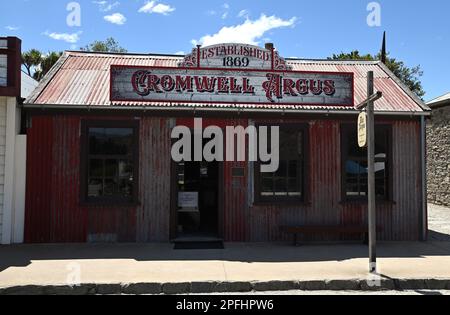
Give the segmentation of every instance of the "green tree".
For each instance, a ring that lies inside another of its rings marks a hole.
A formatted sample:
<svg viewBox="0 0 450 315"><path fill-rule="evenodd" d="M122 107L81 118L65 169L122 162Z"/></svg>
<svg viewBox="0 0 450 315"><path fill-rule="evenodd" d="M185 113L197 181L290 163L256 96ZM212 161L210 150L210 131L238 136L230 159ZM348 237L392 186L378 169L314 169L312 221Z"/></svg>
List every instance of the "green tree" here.
<svg viewBox="0 0 450 315"><path fill-rule="evenodd" d="M29 76L32 76L32 73L36 67L37 68L41 63L43 59L42 54L39 50L35 49L32 49L28 51L23 53L22 54L22 63L26 69Z"/></svg>
<svg viewBox="0 0 450 315"><path fill-rule="evenodd" d="M113 38L112 37L108 38L104 41L96 41L80 49L83 51L100 52L121 53L126 53L127 51L125 48L121 47L117 41Z"/></svg>
<svg viewBox="0 0 450 315"><path fill-rule="evenodd" d="M41 62L33 75L33 78L38 81L40 81L51 69L56 63L62 55L62 52L49 52L47 55L43 56Z"/></svg>
<svg viewBox="0 0 450 315"><path fill-rule="evenodd" d="M398 60L394 58L387 56L386 61L386 65L407 87L417 95L421 98L425 95L422 84L420 79L423 75L420 65L411 68L405 65L404 62ZM333 54L333 56L328 58L330 60L366 60L368 61L381 60L381 52L377 55L365 54L367 55L361 55L359 51L357 50L348 53Z"/></svg>

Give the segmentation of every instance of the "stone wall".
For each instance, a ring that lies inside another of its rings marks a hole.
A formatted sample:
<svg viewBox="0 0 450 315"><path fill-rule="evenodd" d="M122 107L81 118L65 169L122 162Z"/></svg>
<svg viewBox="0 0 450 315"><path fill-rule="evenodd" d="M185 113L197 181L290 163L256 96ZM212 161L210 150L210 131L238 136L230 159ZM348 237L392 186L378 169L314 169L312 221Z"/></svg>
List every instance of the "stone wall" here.
<svg viewBox="0 0 450 315"><path fill-rule="evenodd" d="M428 151L427 155L428 159L428 165L427 169L428 173L428 202L439 205L450 206L450 106L436 109L433 110L432 119L428 122L427 131L427 137Z"/></svg>

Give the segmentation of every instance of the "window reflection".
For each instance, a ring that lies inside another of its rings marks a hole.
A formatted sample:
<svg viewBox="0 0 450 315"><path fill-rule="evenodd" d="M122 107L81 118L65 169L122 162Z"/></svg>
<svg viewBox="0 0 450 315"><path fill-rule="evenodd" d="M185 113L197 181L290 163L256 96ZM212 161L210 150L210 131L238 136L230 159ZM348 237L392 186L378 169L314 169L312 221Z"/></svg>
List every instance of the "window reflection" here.
<svg viewBox="0 0 450 315"><path fill-rule="evenodd" d="M342 138L344 154L345 171L344 175L345 195L350 198L367 198L368 192L368 170L367 149L358 147L356 128L351 128L343 128L342 134ZM388 199L388 156L389 132L387 128L378 127L375 136L375 167L376 197Z"/></svg>
<svg viewBox="0 0 450 315"><path fill-rule="evenodd" d="M131 197L133 194L133 185L134 181L133 174L133 146L134 128L88 128L89 143L88 150L88 197Z"/></svg>

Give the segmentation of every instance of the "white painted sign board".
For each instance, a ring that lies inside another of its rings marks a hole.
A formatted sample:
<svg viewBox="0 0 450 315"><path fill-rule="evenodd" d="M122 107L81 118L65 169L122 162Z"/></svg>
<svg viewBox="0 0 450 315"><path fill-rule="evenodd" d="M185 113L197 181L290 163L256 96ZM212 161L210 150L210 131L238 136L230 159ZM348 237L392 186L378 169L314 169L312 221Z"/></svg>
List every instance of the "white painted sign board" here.
<svg viewBox="0 0 450 315"><path fill-rule="evenodd" d="M270 70L290 70L284 59L280 57L277 51L246 44L241 44L231 43L229 44L220 44L204 47L198 47L193 49L191 54L187 55L183 61L179 65L180 67L195 68L225 68Z"/></svg>
<svg viewBox="0 0 450 315"><path fill-rule="evenodd" d="M197 209L199 205L199 196L198 192L179 192L178 199L178 207L180 208Z"/></svg>
<svg viewBox="0 0 450 315"><path fill-rule="evenodd" d="M327 72L268 71L263 70L209 69L153 67L111 66L111 101L124 101L196 103L259 104L333 106L354 106L353 73Z"/></svg>
<svg viewBox="0 0 450 315"><path fill-rule="evenodd" d="M364 112L359 115L358 120L357 129L358 127L358 141L359 147L363 148L367 146L367 114Z"/></svg>

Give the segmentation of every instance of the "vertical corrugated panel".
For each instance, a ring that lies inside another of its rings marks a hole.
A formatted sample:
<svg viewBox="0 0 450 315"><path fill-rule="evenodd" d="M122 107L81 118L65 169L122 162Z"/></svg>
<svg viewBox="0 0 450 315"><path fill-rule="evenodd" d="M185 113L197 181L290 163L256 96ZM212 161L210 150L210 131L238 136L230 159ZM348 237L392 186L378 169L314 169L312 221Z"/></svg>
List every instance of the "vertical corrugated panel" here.
<svg viewBox="0 0 450 315"><path fill-rule="evenodd" d="M420 195L421 190L420 185L420 126L418 122L399 121L393 124L393 157L394 155L393 167L394 177L393 192L395 204L393 214L393 240L409 241L419 240L419 213L421 208Z"/></svg>
<svg viewBox="0 0 450 315"><path fill-rule="evenodd" d="M309 192L306 203L297 205L259 205L251 207L251 241L287 241L289 237L280 233L280 226L287 225L318 224L316 225L339 224L340 216L339 200L340 196L340 173L339 124L331 121L315 121L310 123L308 152L309 152L308 180L305 187ZM297 120L285 120L284 123L305 123L305 121ZM330 239L326 235L308 239L313 240ZM261 124L272 123L276 121L257 121Z"/></svg>
<svg viewBox="0 0 450 315"><path fill-rule="evenodd" d="M136 207L110 206L103 206L101 207L85 207L85 211L87 211L88 217L88 224L87 228L88 232L88 238L93 241L108 242L136 242Z"/></svg>
<svg viewBox="0 0 450 315"><path fill-rule="evenodd" d="M79 205L80 169L80 124L83 117L68 116L32 117L32 125L28 132L26 215L25 238L27 242L82 242L87 240L89 235L108 237L120 241L168 241L170 226L170 190L171 186L170 129L169 119L153 118L142 118L140 129L140 182L139 187L140 203L139 207L83 207ZM367 223L367 206L341 202L340 121L310 121L309 162L309 181L307 185L310 190L309 203L296 205L260 205L248 206L248 170L246 162L227 162L223 164L223 222L224 238L228 241L287 241L289 237L280 233L279 227L283 225L312 224L331 224L358 225ZM380 240L417 240L419 236L418 226L420 202L420 165L419 126L417 122L400 121L393 123L393 204L379 204L377 208L377 223L382 229L379 235ZM238 125L247 126L247 119L215 122L219 125ZM244 178L232 178L233 167L242 167L247 171ZM306 240L337 240L336 235L323 235ZM359 239L361 235L344 235L342 239ZM271 123L274 121L257 121L257 123ZM112 119L107 117L95 117L95 119ZM300 119L283 122L302 122Z"/></svg>
<svg viewBox="0 0 450 315"><path fill-rule="evenodd" d="M80 205L80 130L83 117L64 115L58 116L37 116L32 118L32 125L28 132L26 214L25 239L27 243L84 242L90 238L94 240L109 241L131 242L136 240L136 207L109 206L97 207L88 207ZM111 119L107 117L91 117L88 119Z"/></svg>
<svg viewBox="0 0 450 315"><path fill-rule="evenodd" d="M52 159L51 178L52 184L50 210L51 214L50 218L51 230L50 240L53 242L85 242L86 238L87 210L79 208L80 184L80 118L75 116L57 116L53 118Z"/></svg>
<svg viewBox="0 0 450 315"><path fill-rule="evenodd" d="M310 165L309 173L310 178L311 196L312 207L309 208L307 214L307 224L316 225L339 225L340 217L340 210L339 203L341 196L340 185L340 126L338 122L330 121L313 121L310 125ZM313 240L326 240L337 236L329 235L318 235Z"/></svg>
<svg viewBox="0 0 450 315"><path fill-rule="evenodd" d="M224 237L226 241L236 242L239 241L248 241L249 219L247 201L247 185L248 171L246 162L235 162L224 162L223 172L224 212L224 221L223 225L224 231ZM248 124L248 120L231 120L227 121L227 126L240 126L247 128ZM245 168L245 177L232 177L232 168ZM228 149L229 148L225 148L225 155Z"/></svg>
<svg viewBox="0 0 450 315"><path fill-rule="evenodd" d="M367 206L359 203L342 203L341 192L341 162L340 121L312 121L310 125L310 165L309 170L310 204L294 206L256 205L250 207L250 241L285 241L288 236L279 234L279 227L283 225L298 225L302 224L323 225L364 225L368 223ZM393 127L393 158L392 173L394 189L393 203L377 203L377 225L380 229L377 237L381 240L418 240L418 223L420 204L420 167L419 140L419 125L415 122L394 122ZM345 235L339 236L333 235L327 235L303 238L308 241L337 240L356 240L361 239L362 235Z"/></svg>
<svg viewBox="0 0 450 315"><path fill-rule="evenodd" d="M49 242L51 230L51 204L52 168L53 124L51 117L33 117L31 122L32 126L29 130L28 134L27 149L27 179L25 229L25 242L30 243Z"/></svg>
<svg viewBox="0 0 450 315"><path fill-rule="evenodd" d="M171 155L170 120L161 118L143 118L141 122L140 136L141 140L140 147L140 198L141 206L138 207L137 214L137 242L160 241L169 241L170 235L171 190Z"/></svg>

